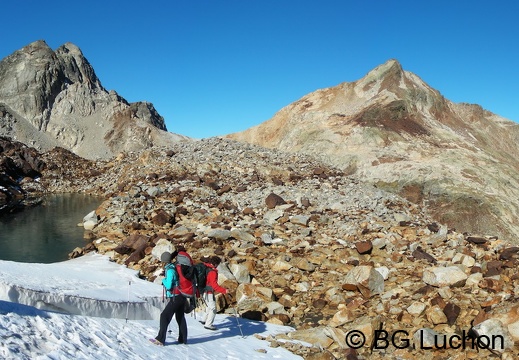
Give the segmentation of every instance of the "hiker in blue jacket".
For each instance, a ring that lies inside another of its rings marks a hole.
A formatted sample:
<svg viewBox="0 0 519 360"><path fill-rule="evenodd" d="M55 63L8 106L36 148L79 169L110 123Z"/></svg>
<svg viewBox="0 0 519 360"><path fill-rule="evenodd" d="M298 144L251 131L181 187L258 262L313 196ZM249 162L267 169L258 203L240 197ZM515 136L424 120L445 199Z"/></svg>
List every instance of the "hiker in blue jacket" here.
<svg viewBox="0 0 519 360"><path fill-rule="evenodd" d="M154 339L150 339L151 342L157 345L164 345L167 333L167 329L174 314L179 328L178 342L182 344L187 344L187 325L184 313L184 309L186 298L179 293L179 278L175 266L172 262L181 251L188 256L184 248L180 246L173 254L166 252L161 255L161 261L166 263L165 270L165 278L161 281L166 290L166 297L168 298L168 302L165 308L160 315L160 328L158 334Z"/></svg>

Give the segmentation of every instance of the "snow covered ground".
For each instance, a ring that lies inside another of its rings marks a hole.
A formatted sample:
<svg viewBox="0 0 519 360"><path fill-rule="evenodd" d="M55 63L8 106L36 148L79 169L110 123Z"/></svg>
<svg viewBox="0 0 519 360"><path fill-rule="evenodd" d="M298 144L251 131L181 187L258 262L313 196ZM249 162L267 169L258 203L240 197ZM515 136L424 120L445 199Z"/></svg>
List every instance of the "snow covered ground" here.
<svg viewBox="0 0 519 360"><path fill-rule="evenodd" d="M178 329L175 320L170 325L171 332L164 347L151 344L148 339L156 336L159 327L158 318L163 307L161 286L137 278L136 272L109 261L107 257L92 254L79 258L55 264L32 264L0 261L0 359L163 359L167 358L194 359L302 359L282 348L270 348L268 342L255 338L254 334L266 335L289 332L291 328L217 314L216 322L217 331L206 330L192 315L187 315L188 329L188 346L176 343Z"/></svg>

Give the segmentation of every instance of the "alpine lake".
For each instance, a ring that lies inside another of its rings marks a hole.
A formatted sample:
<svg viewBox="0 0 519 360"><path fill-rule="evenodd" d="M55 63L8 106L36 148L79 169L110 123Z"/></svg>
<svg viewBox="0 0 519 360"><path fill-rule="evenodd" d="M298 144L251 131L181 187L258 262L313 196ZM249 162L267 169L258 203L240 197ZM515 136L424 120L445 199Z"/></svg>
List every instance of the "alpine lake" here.
<svg viewBox="0 0 519 360"><path fill-rule="evenodd" d="M88 243L84 238L84 230L82 226L78 226L86 215L97 208L102 202L102 198L81 194L60 194L58 195L48 195L43 198L43 202L39 205L27 208L17 212L0 215L0 260L30 263L52 263L68 260L68 255L77 247L84 247Z"/></svg>

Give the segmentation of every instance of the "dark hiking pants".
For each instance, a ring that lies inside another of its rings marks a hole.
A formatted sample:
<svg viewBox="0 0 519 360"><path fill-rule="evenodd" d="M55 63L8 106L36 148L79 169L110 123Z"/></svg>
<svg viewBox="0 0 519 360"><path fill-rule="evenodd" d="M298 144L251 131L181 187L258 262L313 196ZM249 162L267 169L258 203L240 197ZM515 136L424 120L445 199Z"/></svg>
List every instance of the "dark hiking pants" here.
<svg viewBox="0 0 519 360"><path fill-rule="evenodd" d="M174 314L178 325L179 329L179 333L178 340L181 343L187 343L187 325L184 314L184 305L186 300L184 296L178 295L170 298L165 308L162 312L160 316L160 327L159 332L156 338L159 341L164 344L166 339L167 331L168 326L172 319Z"/></svg>

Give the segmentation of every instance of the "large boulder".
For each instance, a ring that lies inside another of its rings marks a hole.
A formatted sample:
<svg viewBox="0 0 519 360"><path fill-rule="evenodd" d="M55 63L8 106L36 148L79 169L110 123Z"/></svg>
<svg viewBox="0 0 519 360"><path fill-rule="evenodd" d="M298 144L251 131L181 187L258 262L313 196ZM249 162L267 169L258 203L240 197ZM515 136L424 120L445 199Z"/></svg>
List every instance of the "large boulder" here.
<svg viewBox="0 0 519 360"><path fill-rule="evenodd" d="M346 289L350 289L352 287L356 287L364 296L369 298L373 295L377 294L381 294L384 290L384 279L382 275L376 270L371 266L364 265L355 267L347 273L345 277L342 281L343 285Z"/></svg>
<svg viewBox="0 0 519 360"><path fill-rule="evenodd" d="M468 277L463 270L456 266L450 266L446 267L433 267L425 269L423 276L423 282L430 285L438 287L449 286L463 286Z"/></svg>

